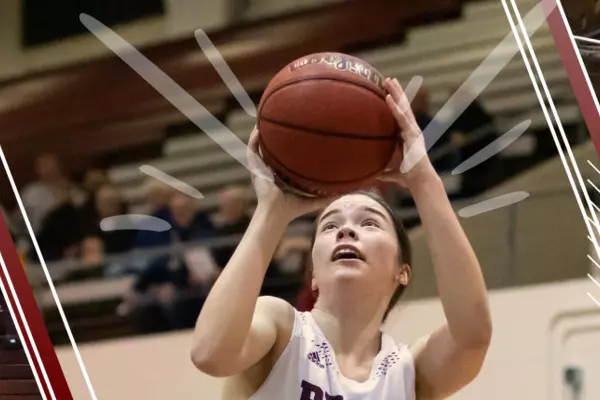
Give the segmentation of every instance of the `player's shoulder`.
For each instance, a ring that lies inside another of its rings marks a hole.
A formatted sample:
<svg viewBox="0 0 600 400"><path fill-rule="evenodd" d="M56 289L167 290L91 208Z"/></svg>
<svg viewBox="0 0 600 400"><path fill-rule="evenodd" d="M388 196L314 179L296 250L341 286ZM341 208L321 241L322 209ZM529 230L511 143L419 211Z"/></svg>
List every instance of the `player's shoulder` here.
<svg viewBox="0 0 600 400"><path fill-rule="evenodd" d="M409 351L413 358L417 358L421 352L425 349L430 338L430 335L426 335L421 337L417 339L409 345L407 347Z"/></svg>
<svg viewBox="0 0 600 400"><path fill-rule="evenodd" d="M267 296L261 296L258 299L255 315L264 324L275 331L275 339L269 357L265 358L264 362L266 362L270 371L285 349L288 345L294 334L296 315L296 311L292 305L286 301L277 297Z"/></svg>
<svg viewBox="0 0 600 400"><path fill-rule="evenodd" d="M280 298L272 296L260 296L257 301L256 309L255 313L259 313L262 318L266 318L274 322L278 328L289 329L293 327L296 312L293 306L288 302Z"/></svg>
<svg viewBox="0 0 600 400"><path fill-rule="evenodd" d="M257 307L261 307L259 308L277 313L286 313L293 312L293 308L290 303L280 298L273 296L259 296L257 302Z"/></svg>

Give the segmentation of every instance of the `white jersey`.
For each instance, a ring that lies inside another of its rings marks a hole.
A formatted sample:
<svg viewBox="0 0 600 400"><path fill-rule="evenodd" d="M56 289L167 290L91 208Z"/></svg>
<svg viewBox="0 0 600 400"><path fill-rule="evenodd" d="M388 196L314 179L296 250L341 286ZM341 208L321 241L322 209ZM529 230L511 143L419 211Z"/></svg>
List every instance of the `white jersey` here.
<svg viewBox="0 0 600 400"><path fill-rule="evenodd" d="M312 316L309 312L301 313L295 310L294 325L290 340L264 383L249 400L414 400L415 375L414 362L407 346L398 344L387 334L383 334L381 350L375 359L368 380L359 382L346 378L339 372L331 347Z"/></svg>

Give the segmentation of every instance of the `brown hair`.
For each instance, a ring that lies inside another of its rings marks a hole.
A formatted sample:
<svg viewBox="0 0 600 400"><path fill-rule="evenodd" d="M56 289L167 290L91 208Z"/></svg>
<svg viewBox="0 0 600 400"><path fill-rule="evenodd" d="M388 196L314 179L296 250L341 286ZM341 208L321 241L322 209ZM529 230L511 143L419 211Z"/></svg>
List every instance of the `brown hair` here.
<svg viewBox="0 0 600 400"><path fill-rule="evenodd" d="M375 201L382 206L392 220L397 238L399 250L398 256L400 264L406 264L412 267L412 247L405 228L400 218L398 218L391 208L383 198L374 192L368 191L357 191L347 194L350 195L363 195L368 197ZM398 302L405 290L406 286L401 284L400 284L393 294L383 317L383 321L385 321L389 313ZM317 230L315 226L311 240L311 253L315 243ZM312 272L312 257L309 256L309 268ZM318 223L320 216L315 221Z"/></svg>

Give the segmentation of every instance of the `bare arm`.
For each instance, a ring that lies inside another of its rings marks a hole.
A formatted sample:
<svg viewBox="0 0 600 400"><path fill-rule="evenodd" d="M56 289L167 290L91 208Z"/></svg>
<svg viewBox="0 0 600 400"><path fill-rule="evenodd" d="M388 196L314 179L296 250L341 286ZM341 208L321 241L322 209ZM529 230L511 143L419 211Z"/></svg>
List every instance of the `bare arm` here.
<svg viewBox="0 0 600 400"><path fill-rule="evenodd" d="M401 171L390 171L384 175L384 179L395 182L409 189L415 201L425 232L432 256L438 292L442 302L447 322L429 337L422 340L413 347L416 371L416 391L419 399L436 399L448 397L472 381L477 375L483 363L491 338L491 320L482 272L474 252L451 206L441 180L435 171L427 155L424 139L410 108L410 104L397 80L386 80L385 85L389 94L386 100L400 127L404 145L407 150Z"/></svg>
<svg viewBox="0 0 600 400"><path fill-rule="evenodd" d="M432 399L443 398L451 395L469 383L477 376L484 360L491 337L491 319L487 301L485 284L478 261L461 226L447 198L443 184L437 175L433 174L411 189L423 224L432 256L438 291L443 305L447 323L413 348L417 373L417 393L420 399Z"/></svg>
<svg viewBox="0 0 600 400"><path fill-rule="evenodd" d="M244 236L229 262L213 286L198 318L193 337L192 360L198 369L208 374L216 376L228 376L236 374L261 360L272 349L277 337L277 317L285 316L285 309L280 302L292 307L283 301L271 298L262 298L257 302L268 266L287 224L268 210L258 207Z"/></svg>
<svg viewBox="0 0 600 400"><path fill-rule="evenodd" d="M198 318L194 332L191 356L193 362L198 369L213 376L231 376L239 373L265 358L276 343L280 332L290 332L289 327L293 321L293 308L283 300L271 298L258 298L265 274L279 242L288 224L297 217L320 208L327 199L305 199L283 192L272 181L253 174L253 184L257 195L258 205L246 232L231 258L213 286ZM266 167L258 157L258 133L255 128L250 137L249 144L248 160L253 171L261 170L265 173Z"/></svg>

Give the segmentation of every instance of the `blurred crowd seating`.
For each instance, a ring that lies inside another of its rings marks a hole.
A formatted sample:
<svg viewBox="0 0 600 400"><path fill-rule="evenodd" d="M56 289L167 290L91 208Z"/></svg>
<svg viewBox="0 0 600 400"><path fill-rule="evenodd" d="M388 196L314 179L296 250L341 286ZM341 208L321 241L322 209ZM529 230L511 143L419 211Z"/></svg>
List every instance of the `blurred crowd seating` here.
<svg viewBox="0 0 600 400"><path fill-rule="evenodd" d="M58 154L46 154L35 159L36 177L20 192L43 257L48 265L78 342L110 337L187 328L192 327L211 284L227 262L248 223L255 201L248 172L213 140L189 123L182 123L161 143L158 153L135 160L116 159L101 168L87 168L80 180L71 179L69 164ZM377 33L365 28L354 44L331 38L316 46L291 41L286 51L276 52L278 56L258 72L242 74L242 81L255 99L268 79L288 58L327 48L343 50L347 48L379 69L384 75L396 77L405 85L415 74L423 77L425 82L412 105L423 130L454 91L510 31L501 4L495 1L430 3L430 17L416 5L400 30L390 16ZM546 123L518 51L509 63L431 150L431 155L452 199L458 201L474 197L555 154ZM264 292L295 302L305 275L312 215L295 222L280 244L264 286ZM543 25L532 39L549 86L557 102L562 122L574 144L582 140L581 117L547 27ZM461 175L452 175L451 170L519 123L530 118L531 126L520 139L478 168ZM219 110L218 117L231 132L246 142L255 121L224 95L203 95ZM101 229L101 220L127 213L151 215L169 222L173 228L165 232ZM40 271L38 255L17 208L4 213L11 216L11 228L33 282ZM37 295L55 343L67 340L53 299L41 278ZM150 165L200 190L205 199L196 200L140 172L140 165ZM411 228L420 222L409 197L400 192L383 188L386 196ZM314 10L302 18L329 21ZM529 0L520 3L524 10L533 7L537 2ZM226 42L227 35L219 33L213 40Z"/></svg>

